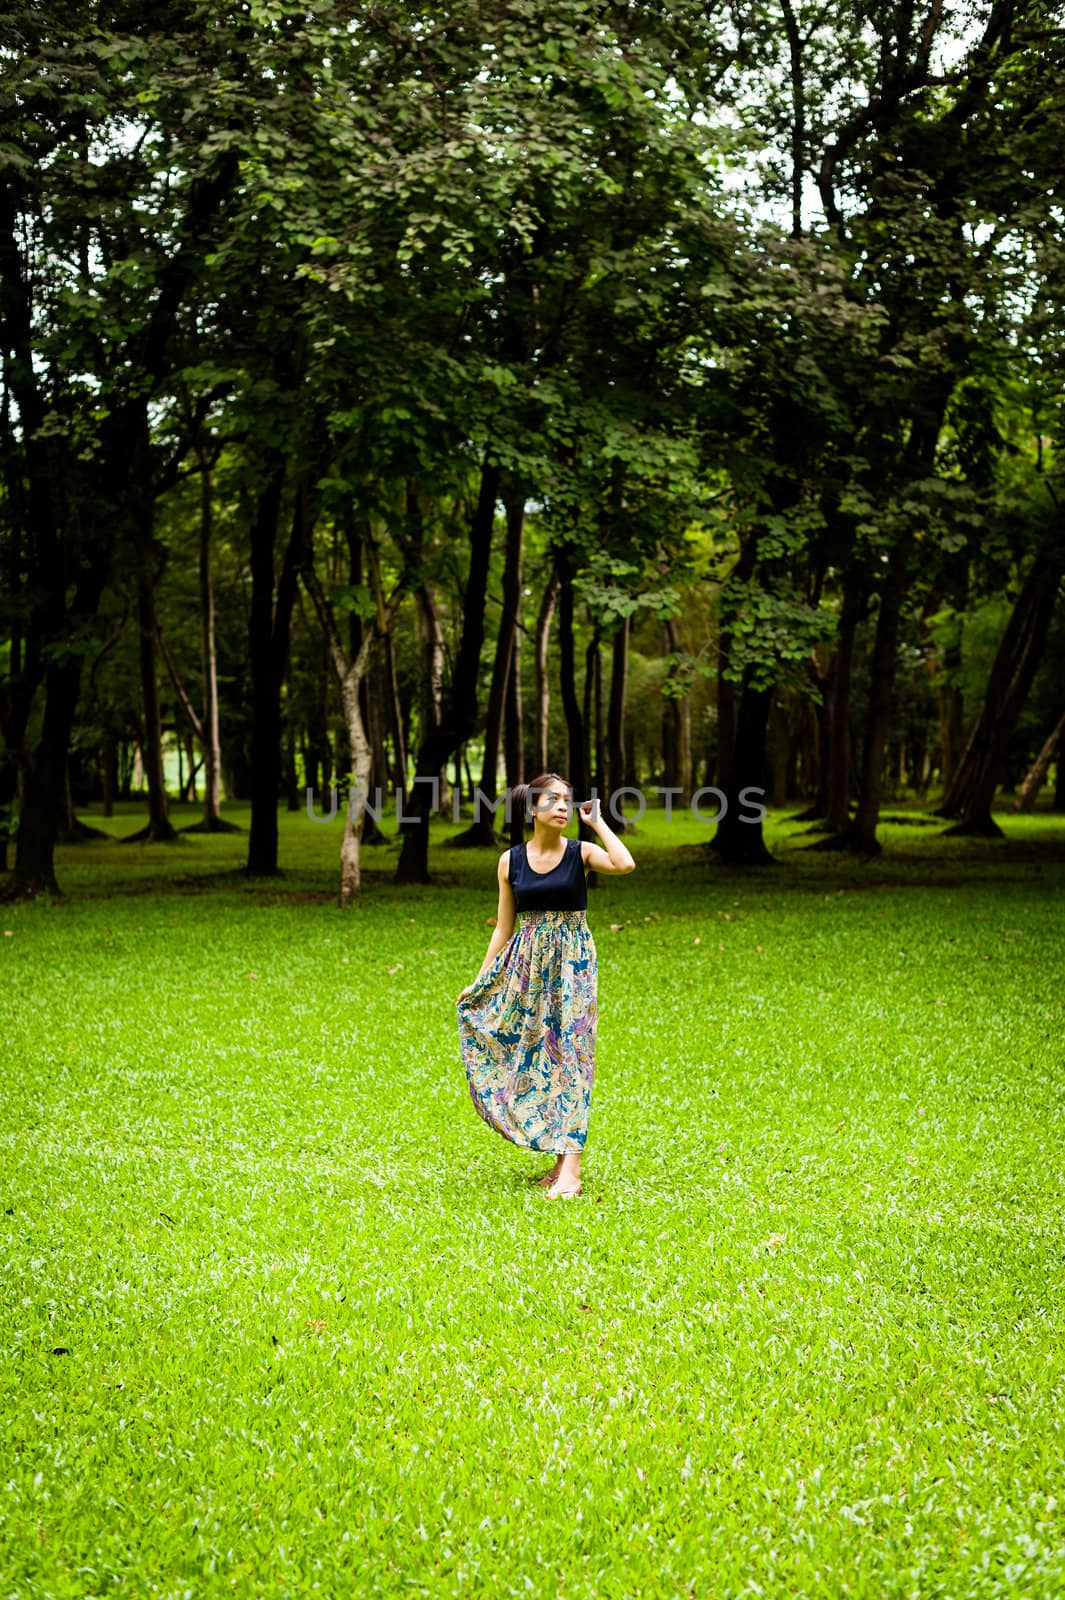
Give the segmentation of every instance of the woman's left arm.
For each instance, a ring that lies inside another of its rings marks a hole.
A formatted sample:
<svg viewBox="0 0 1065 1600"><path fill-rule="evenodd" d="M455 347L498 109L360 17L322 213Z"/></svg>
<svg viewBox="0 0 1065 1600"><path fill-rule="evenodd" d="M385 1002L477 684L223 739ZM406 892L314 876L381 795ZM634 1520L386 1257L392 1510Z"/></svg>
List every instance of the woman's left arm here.
<svg viewBox="0 0 1065 1600"><path fill-rule="evenodd" d="M602 846L586 841L582 842L582 851L585 867L604 873L623 874L633 871L636 864L628 848L609 826L601 814L597 798L585 805L578 808L580 818L596 831L602 842Z"/></svg>

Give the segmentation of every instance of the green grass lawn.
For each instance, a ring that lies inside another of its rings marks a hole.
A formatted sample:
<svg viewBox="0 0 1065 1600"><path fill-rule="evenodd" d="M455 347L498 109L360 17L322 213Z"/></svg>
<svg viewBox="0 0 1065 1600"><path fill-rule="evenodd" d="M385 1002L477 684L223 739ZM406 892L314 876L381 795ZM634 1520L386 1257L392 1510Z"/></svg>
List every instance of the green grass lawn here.
<svg viewBox="0 0 1065 1600"><path fill-rule="evenodd" d="M885 858L861 866L803 854L795 825L772 820L781 865L744 876L703 864L696 823L650 817L630 841L639 870L590 894L600 993L597 1073L581 1199L552 1204L525 1179L550 1163L506 1143L476 1118L460 1063L454 996L479 970L496 904L492 858L433 846L433 889L393 887L394 846L368 851L363 903L345 913L335 903L339 826L315 827L302 814L282 815L283 878L243 880L244 836L191 837L170 848L95 843L59 851L67 904L2 907L0 1597L542 1596L573 1600L668 1596L1060 1597L1065 1591L1062 891L1065 887L1065 819L1007 819L1003 844L942 841L934 829L887 826ZM116 838L143 820L133 807L102 825Z"/></svg>

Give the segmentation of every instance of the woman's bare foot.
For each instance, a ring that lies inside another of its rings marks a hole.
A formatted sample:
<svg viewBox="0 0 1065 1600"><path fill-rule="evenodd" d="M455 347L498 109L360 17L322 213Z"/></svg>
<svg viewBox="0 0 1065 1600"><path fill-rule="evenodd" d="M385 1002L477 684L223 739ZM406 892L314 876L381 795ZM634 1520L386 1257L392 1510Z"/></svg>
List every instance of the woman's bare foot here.
<svg viewBox="0 0 1065 1600"><path fill-rule="evenodd" d="M580 1152L571 1152L560 1158L554 1178L546 1187L548 1198L553 1199L581 1194Z"/></svg>
<svg viewBox="0 0 1065 1600"><path fill-rule="evenodd" d="M537 1185L546 1187L552 1184L559 1176L563 1165L563 1157L560 1155L551 1169L546 1173L534 1180Z"/></svg>

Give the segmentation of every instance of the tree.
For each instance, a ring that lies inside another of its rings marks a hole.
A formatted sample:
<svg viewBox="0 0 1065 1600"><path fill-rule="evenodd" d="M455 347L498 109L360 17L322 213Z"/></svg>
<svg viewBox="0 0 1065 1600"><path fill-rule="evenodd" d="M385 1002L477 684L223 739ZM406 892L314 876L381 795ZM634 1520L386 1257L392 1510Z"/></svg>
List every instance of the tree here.
<svg viewBox="0 0 1065 1600"><path fill-rule="evenodd" d="M93 623L119 540L131 548L149 548L156 496L169 465L152 446L152 413L176 363L181 309L198 281L239 173L238 153L248 100L221 79L220 67L239 38L223 25L190 60L187 16L180 6L158 8L143 35L103 28L76 8L19 6L9 20L20 49L4 57L5 92L14 110L0 173L0 317L3 327L5 385L11 400L8 477L20 486L10 508L19 514L11 535L23 581L17 594L22 647L11 687L6 737L22 764L23 792L10 897L59 892L52 857L64 801L66 760ZM32 749L24 739L38 689L45 690L40 736ZM125 134L131 125L144 131L131 148ZM149 104L152 138L147 138L144 107Z"/></svg>

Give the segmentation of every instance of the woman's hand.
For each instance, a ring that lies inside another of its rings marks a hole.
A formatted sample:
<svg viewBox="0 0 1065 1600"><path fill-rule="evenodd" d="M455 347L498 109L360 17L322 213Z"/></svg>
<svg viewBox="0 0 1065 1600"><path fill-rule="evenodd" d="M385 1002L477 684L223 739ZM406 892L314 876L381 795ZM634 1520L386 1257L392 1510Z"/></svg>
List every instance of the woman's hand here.
<svg viewBox="0 0 1065 1600"><path fill-rule="evenodd" d="M466 986L460 993L457 998L456 1004L460 1003L465 998L471 993L473 986L472 984Z"/></svg>
<svg viewBox="0 0 1065 1600"><path fill-rule="evenodd" d="M601 820L600 806L598 797L594 797L578 807L578 815L585 824L593 828L597 826Z"/></svg>

